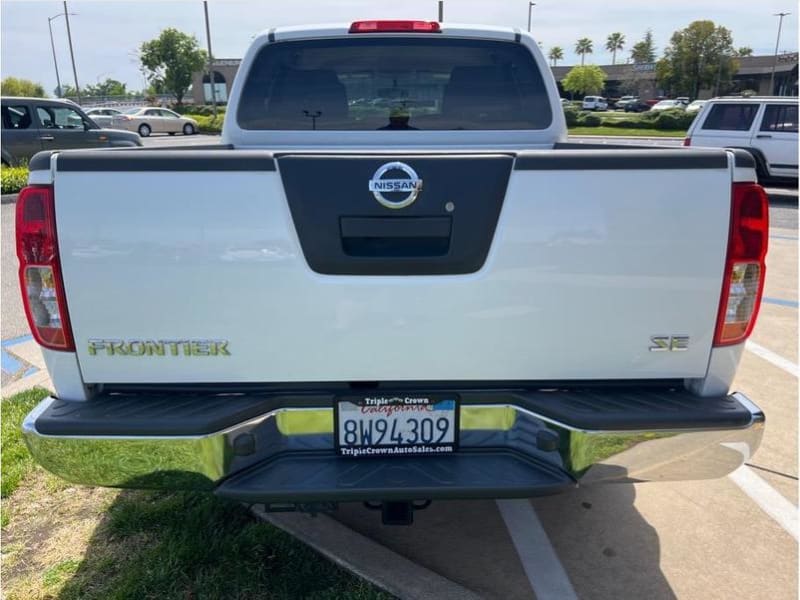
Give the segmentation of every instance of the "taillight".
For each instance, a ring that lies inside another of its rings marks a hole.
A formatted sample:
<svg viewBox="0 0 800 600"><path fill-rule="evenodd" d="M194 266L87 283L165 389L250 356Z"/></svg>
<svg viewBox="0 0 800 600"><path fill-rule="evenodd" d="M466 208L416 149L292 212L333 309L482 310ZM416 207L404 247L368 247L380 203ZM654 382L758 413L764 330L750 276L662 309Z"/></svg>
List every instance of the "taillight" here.
<svg viewBox="0 0 800 600"><path fill-rule="evenodd" d="M768 243L768 199L762 187L754 183L734 183L732 192L731 220L725 269L714 343L715 347L740 343L749 337L755 324L761 301L765 276L765 259Z"/></svg>
<svg viewBox="0 0 800 600"><path fill-rule="evenodd" d="M683 145L684 147L688 147L691 146L691 138L689 137L685 137L683 141Z"/></svg>
<svg viewBox="0 0 800 600"><path fill-rule="evenodd" d="M357 21L352 23L348 33L370 33L393 32L428 33L440 33L440 24L437 22L401 20L378 20L376 21Z"/></svg>
<svg viewBox="0 0 800 600"><path fill-rule="evenodd" d="M24 307L31 331L37 342L44 347L64 351L74 351L74 344L67 309L58 251L55 220L53 186L36 186L23 187L18 197L16 209L16 232L17 254L20 265L19 273Z"/></svg>

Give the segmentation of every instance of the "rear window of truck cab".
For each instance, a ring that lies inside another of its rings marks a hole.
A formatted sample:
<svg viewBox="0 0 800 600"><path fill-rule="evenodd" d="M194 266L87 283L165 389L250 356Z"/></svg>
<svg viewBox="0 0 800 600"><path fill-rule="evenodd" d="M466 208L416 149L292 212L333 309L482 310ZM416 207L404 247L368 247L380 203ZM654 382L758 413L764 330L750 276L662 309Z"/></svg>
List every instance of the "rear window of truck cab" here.
<svg viewBox="0 0 800 600"><path fill-rule="evenodd" d="M237 111L237 122L245 130L517 130L548 128L552 121L552 111L543 78L531 54L521 43L419 36L414 38L354 38L271 43L263 47L255 57L244 84Z"/></svg>

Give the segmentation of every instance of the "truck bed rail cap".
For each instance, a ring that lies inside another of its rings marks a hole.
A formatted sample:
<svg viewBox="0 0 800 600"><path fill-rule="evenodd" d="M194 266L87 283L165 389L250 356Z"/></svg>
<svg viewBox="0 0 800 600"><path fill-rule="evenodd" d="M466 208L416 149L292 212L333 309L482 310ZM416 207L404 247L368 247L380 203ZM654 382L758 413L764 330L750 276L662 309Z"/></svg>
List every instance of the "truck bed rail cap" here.
<svg viewBox="0 0 800 600"><path fill-rule="evenodd" d="M89 151L70 151L58 153L56 169L61 172L99 171L112 172L148 172L159 171L163 172L182 171L186 172L221 171L276 171L272 153L261 150L175 150L152 152L147 152L140 150L130 150L111 152Z"/></svg>
<svg viewBox="0 0 800 600"><path fill-rule="evenodd" d="M518 154L515 163L515 170L655 170L682 169L728 169L728 154L723 150L704 150L690 151L681 149L669 150L624 150L614 149L606 151L588 149L586 150L569 150L522 152Z"/></svg>

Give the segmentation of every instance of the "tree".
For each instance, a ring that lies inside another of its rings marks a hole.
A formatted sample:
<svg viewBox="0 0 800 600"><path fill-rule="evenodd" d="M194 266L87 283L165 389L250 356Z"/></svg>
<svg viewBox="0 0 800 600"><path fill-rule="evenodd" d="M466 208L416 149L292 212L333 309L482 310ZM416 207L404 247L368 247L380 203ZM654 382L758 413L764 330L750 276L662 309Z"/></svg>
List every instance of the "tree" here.
<svg viewBox="0 0 800 600"><path fill-rule="evenodd" d="M73 86L66 84L62 84L60 92L62 93L60 97L64 98L77 97L76 90ZM58 88L54 88L54 92L58 97Z"/></svg>
<svg viewBox="0 0 800 600"><path fill-rule="evenodd" d="M744 46L737 49L736 50L736 55L740 57L748 57L753 55L753 49L750 47Z"/></svg>
<svg viewBox="0 0 800 600"><path fill-rule="evenodd" d="M585 55L593 53L593 42L588 38L582 38L577 41L575 48L575 52L581 56L581 66L584 66Z"/></svg>
<svg viewBox="0 0 800 600"><path fill-rule="evenodd" d="M3 96L26 97L38 97L43 98L47 96L42 85L38 83L29 80L12 77L5 77L0 84L0 89Z"/></svg>
<svg viewBox="0 0 800 600"><path fill-rule="evenodd" d="M609 35L606 42L605 47L606 50L612 52L612 64L615 64L616 55L617 51L621 51L625 44L625 37L621 32L616 32Z"/></svg>
<svg viewBox="0 0 800 600"><path fill-rule="evenodd" d="M556 66L558 60L563 60L564 56L563 55L563 49L559 46L555 46L550 49L548 54L548 58L552 61L552 65Z"/></svg>
<svg viewBox="0 0 800 600"><path fill-rule="evenodd" d="M127 96L129 93L126 88L126 84L113 79L107 78L104 82L93 85L87 85L85 88L85 93L87 96L98 97L121 96Z"/></svg>
<svg viewBox="0 0 800 600"><path fill-rule="evenodd" d="M202 69L206 59L206 52L200 49L197 39L192 35L188 35L173 28L169 28L162 31L158 38L142 44L140 48L140 61L150 83L156 87L164 90L174 95L178 105L182 105L182 100L191 84L193 74Z"/></svg>
<svg viewBox="0 0 800 600"><path fill-rule="evenodd" d="M573 67L562 81L562 86L566 91L586 95L599 94L605 86L606 78L605 72L599 67L595 65Z"/></svg>
<svg viewBox="0 0 800 600"><path fill-rule="evenodd" d="M631 51L631 58L635 64L650 63L654 62L656 57L656 51L653 39L652 31L648 29L643 39L634 45Z"/></svg>
<svg viewBox="0 0 800 600"><path fill-rule="evenodd" d="M715 25L713 21L701 20L692 23L684 29L674 32L662 58L656 65L656 76L660 86L673 92L696 98L701 88L715 88L718 94L721 88L729 86L733 74L738 68L730 30L724 27Z"/></svg>

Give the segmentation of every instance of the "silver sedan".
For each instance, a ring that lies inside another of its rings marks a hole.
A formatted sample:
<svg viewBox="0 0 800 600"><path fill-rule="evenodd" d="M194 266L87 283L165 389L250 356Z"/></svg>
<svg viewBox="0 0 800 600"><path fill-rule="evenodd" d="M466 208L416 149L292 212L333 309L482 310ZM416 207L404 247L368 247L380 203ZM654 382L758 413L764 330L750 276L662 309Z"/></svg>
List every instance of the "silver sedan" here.
<svg viewBox="0 0 800 600"><path fill-rule="evenodd" d="M106 128L111 126L115 117L117 118L122 115L122 111L113 108L103 107L99 107L95 108L92 108L85 111L88 116L99 126L102 128Z"/></svg>
<svg viewBox="0 0 800 600"><path fill-rule="evenodd" d="M198 123L193 119L182 116L170 110L156 107L142 107L128 109L113 119L112 127L136 132L142 137L147 137L154 133L167 133L171 135L182 133L186 135L192 135L198 132Z"/></svg>

